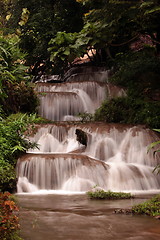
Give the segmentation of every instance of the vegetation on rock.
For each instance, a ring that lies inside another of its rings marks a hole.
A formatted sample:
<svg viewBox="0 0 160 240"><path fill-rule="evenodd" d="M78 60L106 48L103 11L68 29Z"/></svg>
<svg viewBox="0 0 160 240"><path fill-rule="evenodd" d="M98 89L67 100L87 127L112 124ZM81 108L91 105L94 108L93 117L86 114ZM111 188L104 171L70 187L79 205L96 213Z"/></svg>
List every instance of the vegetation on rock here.
<svg viewBox="0 0 160 240"><path fill-rule="evenodd" d="M94 189L96 190L87 192L87 196L88 195L90 199L105 199L109 200L124 199L129 199L134 197L129 193L117 192L113 192L109 190L110 191L98 190Z"/></svg>
<svg viewBox="0 0 160 240"><path fill-rule="evenodd" d="M145 214L151 216L159 216L160 214L160 195L158 195L145 202L134 206L132 208L132 213L135 214Z"/></svg>

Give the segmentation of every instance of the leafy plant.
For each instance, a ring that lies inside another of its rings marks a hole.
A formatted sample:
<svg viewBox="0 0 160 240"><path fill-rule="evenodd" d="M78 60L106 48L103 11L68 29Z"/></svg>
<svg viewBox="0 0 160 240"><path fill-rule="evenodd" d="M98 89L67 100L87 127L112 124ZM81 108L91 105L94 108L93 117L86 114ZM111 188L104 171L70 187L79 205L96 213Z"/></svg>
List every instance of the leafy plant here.
<svg viewBox="0 0 160 240"><path fill-rule="evenodd" d="M116 192L112 192L109 190L110 191L98 190L94 189L96 190L87 192L87 196L88 195L90 199L105 199L109 200L124 199L129 199L134 197L129 193Z"/></svg>
<svg viewBox="0 0 160 240"><path fill-rule="evenodd" d="M160 81L159 74L160 76L160 60L155 56L153 48L149 47L142 50L138 52L129 52L126 54L118 54L115 60L115 73L110 77L109 81L119 86L125 87L127 93L127 97L120 97L112 99L108 99L103 102L100 108L96 110L95 116L95 120L99 121L112 122L128 123L137 124L145 124L153 129L153 127L160 128L160 110L159 93L160 89L158 84Z"/></svg>
<svg viewBox="0 0 160 240"><path fill-rule="evenodd" d="M19 236L19 228L20 230L19 220L17 214L17 213L19 210L15 202L15 200L11 194L7 192L4 193L0 193L0 239L3 240L22 240Z"/></svg>
<svg viewBox="0 0 160 240"><path fill-rule="evenodd" d="M34 112L38 104L38 99L34 91L34 87L30 82L31 79L29 74L27 72L27 68L24 64L26 55L20 50L19 45L19 40L18 36L14 34L12 35L3 36L0 32L0 103L1 107L6 114L16 113L20 111L25 112L30 112L28 113Z"/></svg>
<svg viewBox="0 0 160 240"><path fill-rule="evenodd" d="M83 123L84 122L90 122L94 120L94 115L90 113L84 112L86 113L80 113L76 116L79 117L81 122Z"/></svg>
<svg viewBox="0 0 160 240"><path fill-rule="evenodd" d="M136 205L132 207L132 213L135 214L145 214L151 216L156 216L160 215L160 195L158 195L145 202L141 204Z"/></svg>
<svg viewBox="0 0 160 240"><path fill-rule="evenodd" d="M16 180L15 167L18 157L22 154L26 152L29 148L33 148L37 146L36 144L31 142L27 137L27 133L29 134L32 130L33 132L34 124L37 120L37 119L36 115L19 114L12 115L7 118L0 121L0 192L9 191L11 192L16 190ZM25 138L24 136L25 133Z"/></svg>
<svg viewBox="0 0 160 240"><path fill-rule="evenodd" d="M148 152L152 149L154 149L153 155L154 154L155 156L156 153L160 152L160 149L157 149L155 150L155 147L157 147L157 145L160 146L160 141L158 141L151 143L148 147ZM158 164L154 170L155 171L157 171L157 173L160 173L160 165ZM160 129L152 129L155 131L160 133Z"/></svg>

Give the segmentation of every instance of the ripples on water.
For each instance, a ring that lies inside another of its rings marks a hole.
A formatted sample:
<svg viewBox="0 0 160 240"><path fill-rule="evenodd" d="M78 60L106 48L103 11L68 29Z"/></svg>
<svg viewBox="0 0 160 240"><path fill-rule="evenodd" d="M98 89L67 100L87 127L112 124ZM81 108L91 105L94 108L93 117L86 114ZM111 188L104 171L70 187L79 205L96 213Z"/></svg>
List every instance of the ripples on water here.
<svg viewBox="0 0 160 240"><path fill-rule="evenodd" d="M57 240L61 239L68 240L91 240L89 239L98 240L96 239L105 240L156 240L160 239L160 225L159 221L151 217L143 216L136 216L116 214L113 213L114 209L119 208L128 208L134 204L144 201L144 199L118 200L114 201L93 200L89 200L85 194L77 195L34 195L24 194L18 196L20 207L20 218L22 226L21 234L24 240Z"/></svg>

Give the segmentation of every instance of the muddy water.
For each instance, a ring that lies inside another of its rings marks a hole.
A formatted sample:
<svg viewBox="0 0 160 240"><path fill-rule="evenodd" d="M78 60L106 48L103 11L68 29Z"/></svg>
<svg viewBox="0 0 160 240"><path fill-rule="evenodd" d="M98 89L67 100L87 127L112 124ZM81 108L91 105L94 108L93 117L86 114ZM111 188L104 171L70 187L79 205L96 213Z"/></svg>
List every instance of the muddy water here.
<svg viewBox="0 0 160 240"><path fill-rule="evenodd" d="M53 194L43 195L34 195L25 194L21 195L17 195L18 197L20 208L21 235L24 240L61 240L59 239L68 240L113 240L156 240L160 239L160 221L151 217L143 216L137 216L114 214L114 209L121 208L128 208L134 204L144 201L146 199L118 200L114 201L100 200L89 200L86 195L81 194L79 195L59 195Z"/></svg>

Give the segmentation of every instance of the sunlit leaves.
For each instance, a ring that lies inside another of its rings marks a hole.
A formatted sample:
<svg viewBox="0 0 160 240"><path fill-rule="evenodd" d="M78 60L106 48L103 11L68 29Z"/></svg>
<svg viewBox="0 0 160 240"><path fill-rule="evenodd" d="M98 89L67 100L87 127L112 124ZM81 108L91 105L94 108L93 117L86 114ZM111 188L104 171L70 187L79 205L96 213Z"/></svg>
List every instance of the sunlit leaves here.
<svg viewBox="0 0 160 240"><path fill-rule="evenodd" d="M22 11L21 19L20 20L18 24L21 26L25 25L27 23L29 16L29 12L27 8L23 8Z"/></svg>

